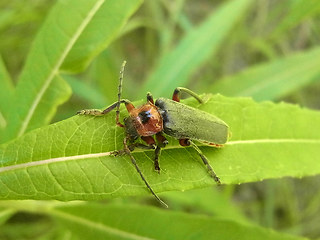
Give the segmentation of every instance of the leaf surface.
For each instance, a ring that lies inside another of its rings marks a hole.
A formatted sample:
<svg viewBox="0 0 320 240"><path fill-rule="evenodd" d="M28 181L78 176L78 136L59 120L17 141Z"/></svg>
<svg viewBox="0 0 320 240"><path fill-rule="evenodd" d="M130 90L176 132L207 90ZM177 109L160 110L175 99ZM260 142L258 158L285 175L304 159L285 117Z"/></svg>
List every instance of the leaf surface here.
<svg viewBox="0 0 320 240"><path fill-rule="evenodd" d="M149 193L127 156L116 157L110 156L112 151L122 149L122 143L124 136L123 130L115 125L115 115L111 113L103 117L81 116L75 116L68 119L33 131L0 147L0 199L57 199L62 200L87 199L102 199L122 196L148 194ZM298 177L320 174L319 158L320 152L320 113L293 105L283 103L277 104L269 102L257 103L247 98L227 98L220 95L205 95L206 103L202 105L197 104L192 98L185 101L190 105L216 115L229 124L232 135L231 140L221 149L205 146L200 147L221 179L223 184L234 184L257 181L269 178L278 178L287 176ZM215 184L208 174L199 157L191 147L180 147L177 140L168 137L169 145L162 151L160 164L162 169L160 175L153 170L153 152L138 150L133 153L141 170L153 189L157 192L198 188ZM121 119L127 115L123 109Z"/></svg>

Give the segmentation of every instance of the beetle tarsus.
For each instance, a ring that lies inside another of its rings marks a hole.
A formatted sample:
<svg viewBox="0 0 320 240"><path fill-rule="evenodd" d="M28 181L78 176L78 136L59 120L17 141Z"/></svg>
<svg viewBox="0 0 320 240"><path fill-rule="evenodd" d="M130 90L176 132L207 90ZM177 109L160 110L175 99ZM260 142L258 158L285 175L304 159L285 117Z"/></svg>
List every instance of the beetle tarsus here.
<svg viewBox="0 0 320 240"><path fill-rule="evenodd" d="M112 152L109 154L112 156L121 156L125 154L126 154L124 150L116 150Z"/></svg>
<svg viewBox="0 0 320 240"><path fill-rule="evenodd" d="M104 114L101 110L95 109L83 109L85 110L81 110L77 112L77 115L87 115L98 116L102 116Z"/></svg>

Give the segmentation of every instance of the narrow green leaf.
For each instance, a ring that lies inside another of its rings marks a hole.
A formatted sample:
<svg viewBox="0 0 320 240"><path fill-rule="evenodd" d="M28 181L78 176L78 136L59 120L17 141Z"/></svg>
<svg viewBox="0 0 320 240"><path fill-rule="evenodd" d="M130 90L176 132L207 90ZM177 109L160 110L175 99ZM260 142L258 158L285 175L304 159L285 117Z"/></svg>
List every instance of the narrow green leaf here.
<svg viewBox="0 0 320 240"><path fill-rule="evenodd" d="M52 109L56 109L58 102L49 102L44 99L45 94L50 88L50 84L58 84L53 82L58 73L60 67L73 46L92 18L97 12L103 3L103 0L81 0L80 2L75 0L68 0L64 1L58 1L50 13L37 36L28 57L17 86L16 93L16 100L13 108L17 108L12 113L8 127L8 140L16 136L20 136L31 129L30 125L35 126L40 126L47 123L48 115L51 115ZM35 118L36 111L42 111L43 118ZM61 94L67 96L67 92ZM48 110L48 104L51 105ZM69 20L72 16L72 21Z"/></svg>
<svg viewBox="0 0 320 240"><path fill-rule="evenodd" d="M224 195L221 189L209 187L209 188L198 189L182 192L174 191L163 194L163 198L167 201L171 209L177 206L181 206L185 209L190 207L191 210L193 206L196 206L197 211L204 211L213 215L213 216L220 217L226 220L228 219L234 221L245 224L245 223L249 224L249 220L240 212L238 208L233 204L228 196Z"/></svg>
<svg viewBox="0 0 320 240"><path fill-rule="evenodd" d="M289 4L285 4L286 10L286 14L284 14L284 18L276 25L276 27L272 33L270 34L271 38L276 38L280 37L284 33L290 30L291 30L303 21L308 18L310 18L314 16L315 15L320 13L320 2L316 0L305 1L303 0L291 0Z"/></svg>
<svg viewBox="0 0 320 240"><path fill-rule="evenodd" d="M116 101L117 97L114 90L118 88L118 82L117 80L119 76L119 69L121 61L117 55L114 51L108 49L100 54L95 60L92 65L92 68L90 68L89 79L95 79L97 86L101 95L102 93L106 101L100 103L96 106L101 106L101 104L110 104Z"/></svg>
<svg viewBox="0 0 320 240"><path fill-rule="evenodd" d="M208 58L214 54L231 29L245 12L252 1L250 0L235 0L224 3L222 7L212 13L204 23L197 28L192 29L181 41L176 48L162 57L159 61L158 65L141 90L141 92L146 92L154 88L153 94L165 96L168 89L173 89L179 86L184 86L188 82L190 75L204 63Z"/></svg>
<svg viewBox="0 0 320 240"><path fill-rule="evenodd" d="M31 120L28 127L29 130L34 129L42 125L49 123L55 114L57 107L52 106L58 106L62 104L68 100L72 92L70 87L68 83L59 75L57 75L50 84L47 91L44 94L40 104L36 107Z"/></svg>
<svg viewBox="0 0 320 240"><path fill-rule="evenodd" d="M87 204L83 206L62 207L50 210L49 213L55 217L61 225L71 230L80 237L86 239L127 239L143 240L158 239L185 239L183 240L192 239L212 239L213 236L218 239L223 240L223 239L230 240L234 239L241 240L257 239L284 240L305 239L300 237L296 237L266 229L257 226L243 225L233 221L199 215L193 215L184 213L167 211L160 210L152 207L127 206L119 205L109 205Z"/></svg>
<svg viewBox="0 0 320 240"><path fill-rule="evenodd" d="M282 59L275 60L271 62L251 67L235 75L217 81L210 87L210 91L219 93L230 96L250 96L257 100L270 100L282 97L298 89L307 84L320 79L320 65L319 61L320 57L320 48L316 48L310 51L294 54Z"/></svg>
<svg viewBox="0 0 320 240"><path fill-rule="evenodd" d="M7 104L12 101L12 97L14 92L14 87L11 79L8 73L5 65L1 57L0 58L0 137L1 135L1 130L5 128L7 125L8 119L8 114L10 106L10 104ZM0 141L1 143L1 138Z"/></svg>
<svg viewBox="0 0 320 240"><path fill-rule="evenodd" d="M16 211L17 210L11 209L4 209L6 208L2 209L1 207L0 212L0 225L4 224Z"/></svg>
<svg viewBox="0 0 320 240"><path fill-rule="evenodd" d="M64 81L57 77L63 62L67 61L66 63L70 68L72 64L87 63L111 41L120 28L141 2L140 0L122 2L121 5L117 5L118 1L92 0L67 0L63 1L58 1L50 13L36 38L18 83L16 94L16 100L10 115L10 120L5 138L8 140L21 135L30 130L48 123L51 119L57 106L67 99L70 95L70 90ZM110 21L109 25L98 25L99 21L103 23ZM111 25L116 21L118 22L115 26ZM108 29L100 32L101 28ZM85 60L82 54L86 55ZM76 62L79 57L80 62ZM128 4L128 8L124 6Z"/></svg>
<svg viewBox="0 0 320 240"><path fill-rule="evenodd" d="M61 70L71 72L78 72L84 70L92 60L95 57L110 44L112 40L116 38L122 28L129 18L137 9L144 0L105 0L99 9L94 15L75 43L64 62Z"/></svg>
<svg viewBox="0 0 320 240"><path fill-rule="evenodd" d="M97 199L133 195L150 194L127 156L117 157L110 156L112 151L122 149L122 143L124 135L123 129L116 127L114 113L102 117L76 116L49 126L37 129L15 140L0 147L0 199L56 199L63 200L86 199ZM202 105L196 104L194 100L189 98L186 102L203 110L216 115L228 123L233 136L223 149L218 149L207 146L200 146L224 184L239 183L258 181L268 178L278 178L286 176L300 177L320 174L320 166L317 158L320 154L320 113L285 103L275 104L270 102L256 103L246 98L226 98L220 95L208 96L206 103ZM207 186L215 184L196 153L192 148L179 146L178 141L168 137L169 145L161 152L161 166L162 170L160 175L154 171L153 161L154 153L150 151L135 151L134 155L145 177L156 192L172 190L183 190ZM127 115L123 109L123 115Z"/></svg>
<svg viewBox="0 0 320 240"><path fill-rule="evenodd" d="M64 78L71 88L73 93L79 97L82 98L92 105L94 106L101 107L104 102L106 102L105 98L102 94L89 84L82 81L72 76L67 76L67 74Z"/></svg>

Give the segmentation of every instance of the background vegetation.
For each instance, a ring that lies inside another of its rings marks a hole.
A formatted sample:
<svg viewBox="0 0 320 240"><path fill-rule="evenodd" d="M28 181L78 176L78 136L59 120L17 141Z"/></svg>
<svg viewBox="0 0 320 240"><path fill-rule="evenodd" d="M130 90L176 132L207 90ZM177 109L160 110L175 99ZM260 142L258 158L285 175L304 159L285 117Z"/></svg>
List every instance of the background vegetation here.
<svg viewBox="0 0 320 240"><path fill-rule="evenodd" d="M317 189L320 183L319 144L320 116L319 110L320 74L320 18L320 2L297 0L239 0L225 1L199 0L195 1L175 0L73 1L13 1L0 1L0 48L2 60L0 66L0 180L0 239L84 239L94 237L100 239L211 239L213 235L220 239L320 239L320 193ZM101 119L72 117L77 110L87 108L103 108L116 100L119 67L124 59L128 61L125 75L123 96L134 101L144 99L147 91L151 91L155 97L170 97L175 87L184 86L200 93L219 93L225 96L207 96L208 102L201 107L191 100L186 103L222 117L232 128L232 142L222 150L203 149L225 185L217 188L191 150L178 148L176 140L170 139L170 147L162 153L161 163L164 170L160 176L152 172L152 152L139 152L135 155L146 177L169 206L169 210L162 209L148 193L127 158L102 157L101 161L118 179L101 180L106 174L99 164L91 159L46 167L36 167L26 170L15 166L20 164L73 155L106 152L121 148L122 130L114 127L114 115ZM271 144L235 145L242 140L266 139L291 139L291 143L277 142ZM128 184L120 191L116 190L119 182ZM35 108L34 103L42 90L44 92ZM87 201L58 202L54 200L93 200ZM298 145L292 144L297 139L307 139ZM282 101L299 105L310 110L287 104ZM54 176L52 181L46 176Z"/></svg>

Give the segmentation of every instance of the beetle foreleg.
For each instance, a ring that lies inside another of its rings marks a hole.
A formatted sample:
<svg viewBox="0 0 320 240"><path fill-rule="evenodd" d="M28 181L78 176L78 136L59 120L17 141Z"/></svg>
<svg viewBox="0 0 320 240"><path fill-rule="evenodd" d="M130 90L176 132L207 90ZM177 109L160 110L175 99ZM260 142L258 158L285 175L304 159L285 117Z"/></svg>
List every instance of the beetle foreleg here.
<svg viewBox="0 0 320 240"><path fill-rule="evenodd" d="M147 182L138 166L135 159L131 153L131 152L127 144L127 138L125 138L123 142L124 146L125 153L130 156L131 161L135 167L137 171L147 187L155 198L162 204L166 207L168 208L168 205L161 200L152 189L148 182Z"/></svg>
<svg viewBox="0 0 320 240"><path fill-rule="evenodd" d="M120 112L118 109L118 104L124 103L126 107L128 112L132 111L135 107L134 106L130 101L126 99L123 99L119 101L121 102L116 102L111 105L102 111L97 109L89 109L81 110L76 113L79 115L87 115L98 116L102 116L108 113L117 107L116 116L116 124L121 127L125 127L124 126L119 120Z"/></svg>
<svg viewBox="0 0 320 240"><path fill-rule="evenodd" d="M180 102L180 97L181 91L187 93L196 99L199 103L203 103L203 101L198 94L197 94L189 89L182 87L177 87L174 91L173 95L172 100L179 102Z"/></svg>
<svg viewBox="0 0 320 240"><path fill-rule="evenodd" d="M79 115L89 115L96 116L100 116L104 115L103 111L102 111L98 109L83 109L85 110L81 110L76 113Z"/></svg>
<svg viewBox="0 0 320 240"><path fill-rule="evenodd" d="M216 174L211 166L208 161L208 160L199 148L193 141L189 140L188 141L190 144L197 152L201 158L204 164L206 165L210 175L219 185L221 184L220 179Z"/></svg>

